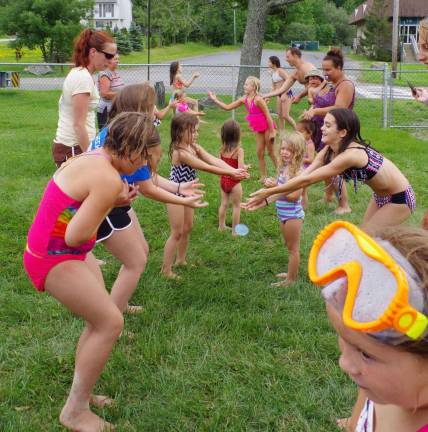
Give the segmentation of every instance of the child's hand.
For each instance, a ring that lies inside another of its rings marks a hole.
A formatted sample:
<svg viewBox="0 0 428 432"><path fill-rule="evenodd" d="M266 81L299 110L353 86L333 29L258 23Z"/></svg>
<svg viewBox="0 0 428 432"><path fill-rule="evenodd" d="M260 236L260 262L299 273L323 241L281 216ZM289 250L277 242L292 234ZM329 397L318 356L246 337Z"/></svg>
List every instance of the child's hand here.
<svg viewBox="0 0 428 432"><path fill-rule="evenodd" d="M248 211L254 211L264 207L267 205L265 199L255 200L251 198L244 203L240 203L240 207L245 210Z"/></svg>
<svg viewBox="0 0 428 432"><path fill-rule="evenodd" d="M232 170L231 177L236 180L242 180L247 179L251 176L250 175L245 169L241 168L237 169Z"/></svg>
<svg viewBox="0 0 428 432"><path fill-rule="evenodd" d="M271 143L275 140L276 132L276 130L275 129L271 129L269 132L269 134L268 138Z"/></svg>
<svg viewBox="0 0 428 432"><path fill-rule="evenodd" d="M301 98L298 96L293 96L291 100L291 103L294 104L298 104L300 102Z"/></svg>
<svg viewBox="0 0 428 432"><path fill-rule="evenodd" d="M252 164L244 164L243 168L248 171L248 170L252 168Z"/></svg>
<svg viewBox="0 0 428 432"><path fill-rule="evenodd" d="M275 187L277 184L277 180L271 177L270 178L266 178L264 181L264 186L268 188L273 187Z"/></svg>
<svg viewBox="0 0 428 432"><path fill-rule="evenodd" d="M216 94L214 92L210 91L208 91L208 96L211 100L216 101L217 99Z"/></svg>
<svg viewBox="0 0 428 432"><path fill-rule="evenodd" d="M126 180L123 180L122 190L116 199L115 203L115 207L121 207L128 206L137 198L138 194L139 187L140 186L136 185L131 184L130 186Z"/></svg>
<svg viewBox="0 0 428 432"><path fill-rule="evenodd" d="M300 119L311 120L315 114L314 115L314 111L311 107L309 110L303 110L305 111L301 114Z"/></svg>
<svg viewBox="0 0 428 432"><path fill-rule="evenodd" d="M196 179L194 180L189 182L185 182L180 184L180 192L182 195L189 196L197 196L201 198L205 193L206 192L200 189L205 186L203 185L205 184L198 183L200 179Z"/></svg>
<svg viewBox="0 0 428 432"><path fill-rule="evenodd" d="M199 72L195 72L193 75L194 78L198 78L200 75L200 73Z"/></svg>
<svg viewBox="0 0 428 432"><path fill-rule="evenodd" d="M206 114L206 113L201 111L200 113L199 111L197 115L200 116L205 116Z"/></svg>
<svg viewBox="0 0 428 432"><path fill-rule="evenodd" d="M201 197L199 196L191 196L183 198L183 201L185 201L184 205L185 205L192 208L201 208L206 207L208 206L208 202L204 201L201 201Z"/></svg>

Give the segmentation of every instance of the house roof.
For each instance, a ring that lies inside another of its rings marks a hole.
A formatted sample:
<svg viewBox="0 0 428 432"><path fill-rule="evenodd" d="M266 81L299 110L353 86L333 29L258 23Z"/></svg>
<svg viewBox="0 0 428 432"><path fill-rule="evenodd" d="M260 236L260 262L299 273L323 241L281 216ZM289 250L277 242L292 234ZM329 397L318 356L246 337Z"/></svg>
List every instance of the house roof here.
<svg viewBox="0 0 428 432"><path fill-rule="evenodd" d="M399 15L401 17L423 17L428 16L428 0L400 0ZM349 22L351 24L356 24L364 20L373 7L374 0L367 0L358 6L354 11ZM384 0L383 16L391 18L393 14L393 0Z"/></svg>

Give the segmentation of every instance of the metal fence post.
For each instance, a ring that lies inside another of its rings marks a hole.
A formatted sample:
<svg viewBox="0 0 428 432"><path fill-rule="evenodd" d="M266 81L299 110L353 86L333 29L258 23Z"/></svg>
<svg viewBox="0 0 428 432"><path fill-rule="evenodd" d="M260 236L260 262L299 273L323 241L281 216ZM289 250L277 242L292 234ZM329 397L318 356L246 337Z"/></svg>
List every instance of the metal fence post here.
<svg viewBox="0 0 428 432"><path fill-rule="evenodd" d="M231 66L232 68L232 75L231 73L232 81L232 103L235 99L235 93L236 89L235 82L235 66ZM233 109L232 112L232 119L235 120L235 109Z"/></svg>
<svg viewBox="0 0 428 432"><path fill-rule="evenodd" d="M383 118L382 127L387 129L388 125L388 67L387 63L384 63L383 72Z"/></svg>

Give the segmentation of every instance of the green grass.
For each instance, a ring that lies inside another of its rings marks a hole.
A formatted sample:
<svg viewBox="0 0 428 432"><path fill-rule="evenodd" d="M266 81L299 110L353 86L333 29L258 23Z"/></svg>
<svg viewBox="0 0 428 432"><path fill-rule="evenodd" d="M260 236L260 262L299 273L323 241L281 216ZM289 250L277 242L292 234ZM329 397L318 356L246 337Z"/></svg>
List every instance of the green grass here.
<svg viewBox="0 0 428 432"><path fill-rule="evenodd" d="M393 82L395 86L400 86L404 87L408 86L408 80L415 86L420 87L420 86L424 87L428 86L428 76L427 69L421 64L411 64L399 63L397 67L397 75ZM367 56L351 53L346 56L352 60L359 62L361 68L370 69L374 66L377 67L370 70L362 71L360 74L359 81L367 83L380 84L384 83L383 71L378 69L382 69L385 62L378 62L367 58ZM391 73L391 62L386 62L388 66L389 76Z"/></svg>
<svg viewBox="0 0 428 432"><path fill-rule="evenodd" d="M135 205L150 246L149 262L132 301L145 307L142 315L126 317L126 328L136 334L134 339L122 338L116 345L96 390L115 396L117 405L100 413L118 425L118 431L245 431L330 432L335 430L335 418L349 415L356 389L339 369L336 336L328 324L319 291L308 282L305 266L311 242L319 229L332 220L331 209L318 202L322 194L321 186L310 187L310 205L304 225L301 250L302 260L299 282L288 288L270 288L275 273L286 270L287 258L273 206L254 213L243 213L241 221L250 227L250 234L243 239L217 232L217 209L219 202L219 181L217 177L201 173L210 207L197 211L189 251L189 262L196 266L180 272L183 280L173 283L159 277L163 245L170 232L164 205L140 198ZM5 432L62 430L57 419L72 379L74 349L83 324L48 295L37 293L28 281L21 264L26 235L44 187L54 170L50 149L56 126L58 92L9 92L0 92L0 141L2 145L0 163L0 256L2 265L0 269L0 429ZM358 102L356 109L360 111L364 135L399 166L413 183L420 207L408 223L418 224L428 200L425 171L428 161L426 142L418 140L404 131L379 129L379 101ZM200 142L215 155L219 149L219 128L229 114L212 108L205 117L208 123L201 126ZM349 193L353 212L345 218L359 224L371 193L367 187L362 187L358 194ZM245 125L243 109L236 114L242 125L246 161L256 166L255 139ZM99 246L94 253L108 261L103 270L107 286L111 286L120 265ZM243 184L245 195L258 188L257 171L253 169L251 179ZM167 153L169 120L160 126L163 150ZM165 155L158 171L164 175L169 173L169 159Z"/></svg>

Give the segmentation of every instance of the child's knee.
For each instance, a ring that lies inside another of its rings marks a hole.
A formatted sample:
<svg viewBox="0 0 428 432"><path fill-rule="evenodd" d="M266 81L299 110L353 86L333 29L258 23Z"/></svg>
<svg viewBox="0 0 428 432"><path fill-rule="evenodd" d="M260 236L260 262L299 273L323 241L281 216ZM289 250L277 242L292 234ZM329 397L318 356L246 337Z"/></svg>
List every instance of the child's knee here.
<svg viewBox="0 0 428 432"><path fill-rule="evenodd" d="M108 314L108 318L104 320L102 326L104 331L110 336L114 338L118 337L122 331L124 326L124 320L123 315L116 306L111 308Z"/></svg>

